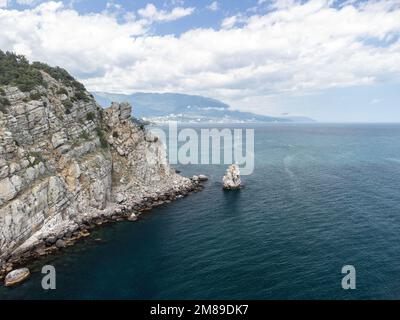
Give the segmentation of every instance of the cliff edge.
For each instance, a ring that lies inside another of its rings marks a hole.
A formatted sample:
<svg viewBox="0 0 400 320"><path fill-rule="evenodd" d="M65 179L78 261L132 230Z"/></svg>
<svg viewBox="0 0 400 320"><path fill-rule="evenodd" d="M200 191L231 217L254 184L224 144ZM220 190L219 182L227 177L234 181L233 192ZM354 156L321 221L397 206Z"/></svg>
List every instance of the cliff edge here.
<svg viewBox="0 0 400 320"><path fill-rule="evenodd" d="M107 109L102 109L85 89L62 69L54 69L39 63L35 69L41 74L34 75L41 80L29 88L13 83L6 85L0 83L0 270L6 271L7 265L24 257L34 257L46 254L50 245L61 239L67 241L84 233L93 221L99 224L104 220L113 219L117 216L144 210L156 205L176 199L195 189L196 183L175 173L168 165L163 144L141 127L131 121L131 105L123 103L114 103Z"/></svg>

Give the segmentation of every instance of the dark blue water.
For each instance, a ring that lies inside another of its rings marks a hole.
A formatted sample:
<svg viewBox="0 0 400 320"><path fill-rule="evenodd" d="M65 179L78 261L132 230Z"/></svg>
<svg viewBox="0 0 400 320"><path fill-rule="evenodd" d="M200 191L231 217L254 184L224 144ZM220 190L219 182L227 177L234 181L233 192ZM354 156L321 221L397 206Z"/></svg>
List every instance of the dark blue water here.
<svg viewBox="0 0 400 320"><path fill-rule="evenodd" d="M197 299L337 299L400 298L400 125L271 125L256 128L256 162L254 174L243 178L247 187L237 192L223 192L220 182L225 166L181 166L182 174L205 173L211 177L204 191L155 210L145 215L137 222L121 222L97 229L89 238L55 256L39 262L32 266L34 273L30 280L18 287L10 289L0 288L0 299L60 298ZM57 271L57 289L49 292L42 291L40 268L47 263L53 264ZM341 287L341 267L348 264L354 265L357 272L357 289L344 291ZM96 243L95 238L101 238L104 242Z"/></svg>

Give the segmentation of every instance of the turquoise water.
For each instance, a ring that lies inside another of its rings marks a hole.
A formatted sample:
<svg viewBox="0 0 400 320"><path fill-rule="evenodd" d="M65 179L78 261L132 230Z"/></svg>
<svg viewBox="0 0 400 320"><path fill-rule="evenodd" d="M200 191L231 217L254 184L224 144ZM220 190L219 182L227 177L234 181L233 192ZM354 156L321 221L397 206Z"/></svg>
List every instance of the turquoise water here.
<svg viewBox="0 0 400 320"><path fill-rule="evenodd" d="M0 288L0 299L59 298L186 299L337 299L400 298L400 147L400 125L337 125L309 124L287 125L277 124L256 128L256 161L254 175L244 177L245 188L236 192L223 192L220 182L225 166L179 166L183 174L204 173L211 177L204 191L154 210L136 222L124 222L107 225L94 231L91 237L51 258L35 263L31 279L20 286L12 289ZM57 289L47 292L42 290L40 268L47 263L53 264L57 271ZM348 264L354 265L357 272L357 289L344 291L341 287L341 267Z"/></svg>

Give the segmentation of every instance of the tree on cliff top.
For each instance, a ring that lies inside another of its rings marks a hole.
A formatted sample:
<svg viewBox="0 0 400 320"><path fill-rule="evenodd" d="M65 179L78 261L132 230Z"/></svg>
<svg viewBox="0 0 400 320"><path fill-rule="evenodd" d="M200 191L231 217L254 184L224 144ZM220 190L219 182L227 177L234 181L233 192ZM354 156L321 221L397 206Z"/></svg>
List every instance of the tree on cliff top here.
<svg viewBox="0 0 400 320"><path fill-rule="evenodd" d="M34 68L30 65L28 60L23 56L8 52L4 53L4 52L0 50L0 85L12 85L17 86L20 90L25 92L31 90L35 87L39 85L45 85L41 74L38 69Z"/></svg>
<svg viewBox="0 0 400 320"><path fill-rule="evenodd" d="M85 87L71 76L66 70L59 67L51 67L45 63L37 62L30 63L23 55L18 55L11 52L4 52L0 49L0 85L10 85L17 86L21 91L26 92L33 90L38 85L46 86L46 82L44 80L40 71L44 71L58 81L62 82L66 86L75 88L77 97L83 98L87 98L85 92Z"/></svg>

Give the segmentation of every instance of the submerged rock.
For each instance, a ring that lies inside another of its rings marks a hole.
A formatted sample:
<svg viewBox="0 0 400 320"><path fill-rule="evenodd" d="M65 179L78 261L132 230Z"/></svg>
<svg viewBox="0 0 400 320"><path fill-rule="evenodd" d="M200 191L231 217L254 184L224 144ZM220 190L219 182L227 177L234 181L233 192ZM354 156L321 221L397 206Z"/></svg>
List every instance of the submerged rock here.
<svg viewBox="0 0 400 320"><path fill-rule="evenodd" d="M223 188L229 190L235 189L239 189L241 187L241 183L240 172L238 165L234 164L233 164L228 167L228 168L223 178Z"/></svg>
<svg viewBox="0 0 400 320"><path fill-rule="evenodd" d="M17 269L10 272L6 275L4 283L6 287L15 285L25 280L30 276L30 272L28 268L20 268L22 269Z"/></svg>

